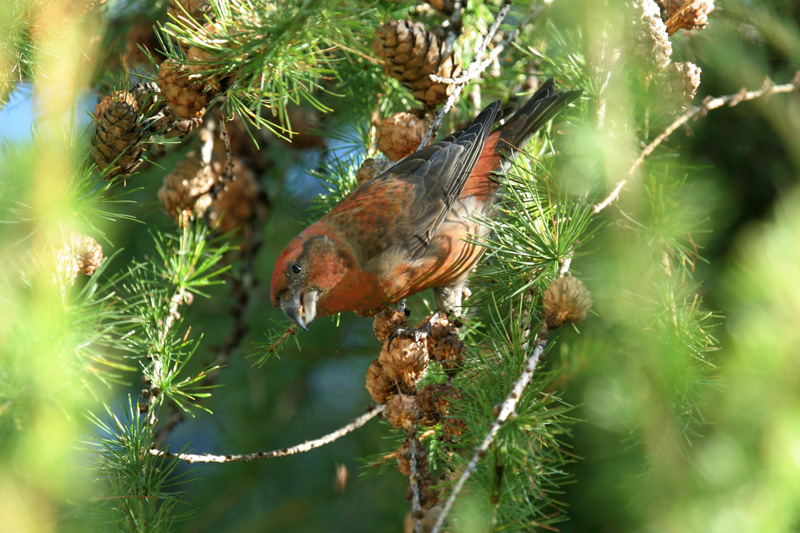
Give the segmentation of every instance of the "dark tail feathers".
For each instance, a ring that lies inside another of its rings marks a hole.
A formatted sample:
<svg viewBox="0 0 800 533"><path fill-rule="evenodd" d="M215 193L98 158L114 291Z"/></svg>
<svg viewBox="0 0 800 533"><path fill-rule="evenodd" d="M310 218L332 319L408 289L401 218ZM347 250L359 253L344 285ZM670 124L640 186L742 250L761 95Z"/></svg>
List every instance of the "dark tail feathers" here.
<svg viewBox="0 0 800 533"><path fill-rule="evenodd" d="M550 78L534 94L504 125L500 127L501 133L496 149L500 153L507 157L513 157L516 151L522 148L534 133L564 108L567 104L575 99L581 94L579 90L556 92L554 79Z"/></svg>

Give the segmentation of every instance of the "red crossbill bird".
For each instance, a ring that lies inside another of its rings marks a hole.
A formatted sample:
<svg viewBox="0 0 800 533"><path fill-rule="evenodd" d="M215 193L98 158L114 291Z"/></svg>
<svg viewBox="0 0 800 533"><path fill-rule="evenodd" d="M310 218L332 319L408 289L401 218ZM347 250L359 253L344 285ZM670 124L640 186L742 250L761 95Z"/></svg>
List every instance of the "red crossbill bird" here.
<svg viewBox="0 0 800 533"><path fill-rule="evenodd" d="M271 283L271 300L297 325L306 329L315 317L327 316L346 311L378 310L429 288L433 288L437 310L451 312L460 309L462 292L468 276L485 249L473 241L489 233L477 220L492 215L494 199L500 183L496 176L507 170L519 149L523 148L532 135L578 95L579 91L557 92L551 78L517 111L501 126L491 131L501 109L500 101L488 105L467 128L406 157L378 176L362 184L318 221L304 230L290 242L277 260Z"/></svg>

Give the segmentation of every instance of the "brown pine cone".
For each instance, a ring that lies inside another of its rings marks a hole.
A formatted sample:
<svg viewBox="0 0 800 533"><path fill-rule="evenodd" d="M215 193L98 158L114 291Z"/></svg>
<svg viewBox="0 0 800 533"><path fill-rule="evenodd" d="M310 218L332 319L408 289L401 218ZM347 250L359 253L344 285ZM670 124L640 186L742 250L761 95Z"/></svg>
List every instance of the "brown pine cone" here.
<svg viewBox="0 0 800 533"><path fill-rule="evenodd" d="M397 327L406 327L408 322L405 314L397 310L396 307L387 307L376 316L373 322L373 330L376 338L382 342L386 342Z"/></svg>
<svg viewBox="0 0 800 533"><path fill-rule="evenodd" d="M656 0L660 6L663 19L667 27L668 34L671 35L680 29L693 30L691 29L703 30L708 24L708 15L715 9L714 0Z"/></svg>
<svg viewBox="0 0 800 533"><path fill-rule="evenodd" d="M189 119L182 119L174 115L161 96L161 90L156 82L149 81L137 84L130 92L136 99L142 119L143 131L148 134L163 134L167 137L182 137L202 124L202 119L197 118Z"/></svg>
<svg viewBox="0 0 800 533"><path fill-rule="evenodd" d="M232 164L233 180L224 184L224 188L220 190L208 209L208 221L210 226L224 233L243 228L248 231L254 219L263 215L263 205L260 198L260 188L252 171L240 158L234 158ZM212 166L217 176L221 176L225 170L222 164L214 163Z"/></svg>
<svg viewBox="0 0 800 533"><path fill-rule="evenodd" d="M427 131L426 123L413 114L405 112L399 112L383 120L378 128L377 137L377 147L390 161L397 161L415 152L424 138Z"/></svg>
<svg viewBox="0 0 800 533"><path fill-rule="evenodd" d="M185 224L193 213L196 217L203 217L213 201L211 190L220 178L210 165L205 163L196 152L190 152L164 179L162 187L158 190L158 197L165 212L181 225Z"/></svg>
<svg viewBox="0 0 800 533"><path fill-rule="evenodd" d="M460 339L456 333L451 333L446 335L434 343L433 348L430 353L431 358L441 363L443 368L448 370L458 368L463 360L466 352L466 344Z"/></svg>
<svg viewBox="0 0 800 533"><path fill-rule="evenodd" d="M89 236L73 233L65 244L58 252L56 256L59 272L62 280L70 285L74 284L76 278L79 274L92 275L100 266L104 257L102 247L96 240Z"/></svg>
<svg viewBox="0 0 800 533"><path fill-rule="evenodd" d="M398 448L395 453L398 470L403 474L407 476L411 474L410 466L411 454L409 441L405 440ZM416 470L419 473L428 471L429 462L427 450L417 440L416 447L417 452L416 457L417 461Z"/></svg>
<svg viewBox="0 0 800 533"><path fill-rule="evenodd" d="M689 61L682 63L672 63L668 70L669 77L668 81L671 91L671 96L670 101L675 100L679 102L681 111L685 111L688 107L690 103L695 97L701 81L701 68Z"/></svg>
<svg viewBox="0 0 800 533"><path fill-rule="evenodd" d="M163 101L159 96L160 92L159 86L155 82L148 81L136 84L129 92L134 98L139 111L143 117L149 117L159 112L165 105Z"/></svg>
<svg viewBox="0 0 800 533"><path fill-rule="evenodd" d="M388 422L397 429L410 430L420 416L420 411L415 396L408 395L400 393L391 397L386 405L385 415Z"/></svg>
<svg viewBox="0 0 800 533"><path fill-rule="evenodd" d="M398 393L398 388L395 382L387 377L378 359L374 359L366 374L366 382L365 386L367 389L371 398L378 404L385 404L389 401L391 397Z"/></svg>
<svg viewBox="0 0 800 533"><path fill-rule="evenodd" d="M469 429L466 423L459 418L451 417L446 417L442 423L442 436L444 440L451 442L465 433Z"/></svg>
<svg viewBox="0 0 800 533"><path fill-rule="evenodd" d="M190 74L189 79L201 81L205 87L205 92L213 94L218 94L222 88L222 80L229 76L226 74L219 74L210 72L214 68L215 56L209 51L196 46L190 46L186 52L187 63L185 63L185 67ZM203 31L206 36L212 36L217 31L217 27L211 23L208 23L203 26Z"/></svg>
<svg viewBox="0 0 800 533"><path fill-rule="evenodd" d="M91 276L100 266L104 257L102 247L94 238L87 236L77 236L77 240L73 236L73 249L75 256L77 265L79 272Z"/></svg>
<svg viewBox="0 0 800 533"><path fill-rule="evenodd" d="M443 78L455 78L461 74L461 69L452 50L421 23L406 21L391 21L378 30L373 45L376 55L383 61L386 74L395 78L413 91L415 98L430 106L434 106L445 101L453 91L454 85L431 81L429 74L435 74Z"/></svg>
<svg viewBox="0 0 800 533"><path fill-rule="evenodd" d="M177 117L185 119L200 118L205 114L207 103L211 96L209 92L211 87L204 82L201 74L193 74L189 68L172 60L162 62L159 71L160 80L159 84L163 97L172 111Z"/></svg>
<svg viewBox="0 0 800 533"><path fill-rule="evenodd" d="M419 390L417 397L417 401L422 412L421 425L429 426L437 424L447 415L451 396L455 390L453 385L443 384L433 384L426 386Z"/></svg>
<svg viewBox="0 0 800 533"><path fill-rule="evenodd" d="M430 509L436 505L439 501L439 490L435 486L433 478L430 472L426 471L419 477L419 481L418 481L420 492L420 506L425 510Z"/></svg>
<svg viewBox="0 0 800 533"><path fill-rule="evenodd" d="M373 158L367 158L362 162L356 175L357 184L359 185L376 177L387 167L387 160L384 158L377 159Z"/></svg>
<svg viewBox="0 0 800 533"><path fill-rule="evenodd" d="M416 341L412 336L397 336L385 342L380 352L379 361L387 377L398 382L406 387L409 391L414 390L416 383L422 376L427 367L428 361L428 355L425 343Z"/></svg>
<svg viewBox="0 0 800 533"><path fill-rule="evenodd" d="M427 338L427 347L429 354L432 352L437 341L443 337L453 332L457 333L458 329L452 322L447 314L440 313L438 316L436 321L431 322L432 315L430 315L423 320L417 327L419 328L426 327L430 321L430 329Z"/></svg>
<svg viewBox="0 0 800 533"><path fill-rule="evenodd" d="M555 279L544 293L544 318L549 328L556 328L565 323L573 323L584 319L592 304L591 294L580 280L571 276L566 276Z"/></svg>
<svg viewBox="0 0 800 533"><path fill-rule="evenodd" d="M645 64L658 71L666 69L671 60L672 46L668 36L667 29L661 18L660 10L653 0L634 0L633 5L634 20L633 24L635 40L632 44L631 55Z"/></svg>
<svg viewBox="0 0 800 533"><path fill-rule="evenodd" d="M102 176L107 180L117 176L130 175L141 162L142 148L142 128L136 98L131 94L125 91L118 91L103 99L95 108L96 132L92 140L91 156L99 169L106 172Z"/></svg>

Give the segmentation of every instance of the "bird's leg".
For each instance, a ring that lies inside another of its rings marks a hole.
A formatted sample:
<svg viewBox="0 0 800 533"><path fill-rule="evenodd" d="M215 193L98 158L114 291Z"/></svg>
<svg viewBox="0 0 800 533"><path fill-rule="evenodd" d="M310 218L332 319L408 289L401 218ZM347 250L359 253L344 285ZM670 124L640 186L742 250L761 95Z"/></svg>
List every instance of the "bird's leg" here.
<svg viewBox="0 0 800 533"><path fill-rule="evenodd" d="M463 312L462 301L470 297L471 291L467 288L466 279L453 285L444 287L434 287L434 295L437 312L442 312L450 314L456 317L461 317ZM430 321L433 322L433 316Z"/></svg>

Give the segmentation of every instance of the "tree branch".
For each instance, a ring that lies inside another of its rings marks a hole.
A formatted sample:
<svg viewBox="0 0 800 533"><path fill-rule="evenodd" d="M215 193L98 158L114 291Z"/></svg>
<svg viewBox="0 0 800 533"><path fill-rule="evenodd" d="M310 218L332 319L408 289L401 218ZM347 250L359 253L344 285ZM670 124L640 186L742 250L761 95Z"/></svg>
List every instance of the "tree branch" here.
<svg viewBox="0 0 800 533"><path fill-rule="evenodd" d="M512 0L504 0L503 5L497 15L495 21L477 48L475 54L471 63L467 69L467 74L454 80L450 80L454 85L453 91L446 102L438 112L435 120L431 123L425 136L416 150L419 150L425 147L437 132L440 127L446 114L453 106L464 86L468 81L479 76L491 62L481 68L482 63L481 58L484 54L488 46L511 7ZM435 82L441 80L434 79L434 75L430 75Z"/></svg>
<svg viewBox="0 0 800 533"><path fill-rule="evenodd" d="M718 97L707 97L700 106L693 106L672 123L641 152L628 171L626 178L619 181L612 192L601 202L595 205L594 212L598 213L613 202L618 196L624 186L649 155L676 130L694 117L726 105L732 107L743 101L751 100L778 93L787 93L800 90L800 70L795 75L791 83L775 86L770 79L766 78L761 89L754 91L746 91L744 88L737 93Z"/></svg>
<svg viewBox="0 0 800 533"><path fill-rule="evenodd" d="M254 460L286 456L306 452L330 443L361 427L385 409L384 404L373 407L366 413L341 428L318 439L307 441L292 447L269 451L248 454L226 455L200 454L175 454L168 451L154 448L149 451L151 455L172 459L177 459L192 463L213 463L248 462Z"/></svg>
<svg viewBox="0 0 800 533"><path fill-rule="evenodd" d="M415 524L414 533L422 533L422 524L421 519L423 515L420 503L419 476L418 475L418 450L419 442L416 436L416 423L413 428L409 433L409 449L410 453L409 466L409 484L412 494L412 515Z"/></svg>
<svg viewBox="0 0 800 533"><path fill-rule="evenodd" d="M499 412L494 422L490 425L489 430L481 444L476 448L472 457L466 468L457 481L440 514L433 528L431 533L439 533L455 500L469 478L475 471L481 459L485 457L500 428L514 412L515 408L525 389L532 379L536 368L541 360L547 344L549 331L547 325L543 323L535 344L533 353L528 360L525 368L520 377L513 385L505 400L500 406Z"/></svg>

